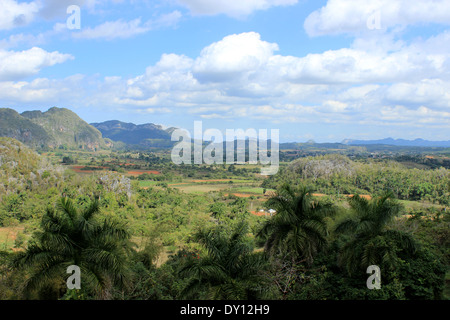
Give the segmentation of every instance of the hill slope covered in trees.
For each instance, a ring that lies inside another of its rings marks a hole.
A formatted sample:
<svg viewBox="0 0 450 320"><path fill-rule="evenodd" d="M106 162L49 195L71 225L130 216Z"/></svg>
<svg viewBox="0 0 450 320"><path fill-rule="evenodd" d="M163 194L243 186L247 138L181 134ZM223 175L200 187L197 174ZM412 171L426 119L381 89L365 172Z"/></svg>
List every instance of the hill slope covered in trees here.
<svg viewBox="0 0 450 320"><path fill-rule="evenodd" d="M37 111L27 111L20 114L14 110L6 108L0 109L0 136L14 138L34 148L56 148L61 147L79 149L77 148L94 150L100 148L105 148L110 144L103 139L100 132L80 118L77 114L67 109L54 107L45 112Z"/></svg>

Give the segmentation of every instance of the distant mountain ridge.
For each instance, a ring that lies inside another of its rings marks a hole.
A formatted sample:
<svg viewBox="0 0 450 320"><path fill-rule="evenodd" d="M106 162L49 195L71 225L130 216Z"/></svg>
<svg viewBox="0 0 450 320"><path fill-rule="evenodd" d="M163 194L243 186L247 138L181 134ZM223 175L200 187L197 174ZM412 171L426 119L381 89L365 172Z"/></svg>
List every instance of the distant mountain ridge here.
<svg viewBox="0 0 450 320"><path fill-rule="evenodd" d="M176 128L167 128L151 123L142 124L138 125L115 120L89 124L83 120L75 113L68 109L52 107L45 112L39 111L26 111L20 114L15 110L8 108L0 108L0 137L8 137L13 138L34 148L55 148L62 147L88 149L92 150L112 147L113 143L117 148L151 149L156 148L172 148L177 142L171 141L171 134ZM357 140L347 139L339 143L322 143L318 144L311 140L305 143L294 142L278 144L281 150L317 148L322 149L330 148L335 149L362 148L373 148L377 146L404 147L415 147L450 148L450 141L430 141L422 139L410 140L387 138L376 140Z"/></svg>
<svg viewBox="0 0 450 320"><path fill-rule="evenodd" d="M144 148L164 148L173 146L173 142L171 140L171 133L174 128L163 129L163 126L150 123L138 125L131 123L127 123L116 120L112 120L99 123L91 123L91 125L100 131L104 137L116 141L120 141L126 144Z"/></svg>
<svg viewBox="0 0 450 320"><path fill-rule="evenodd" d="M387 139L371 140L357 140L347 139L342 141L342 144L349 145L376 145L374 144L383 145L403 146L418 147L446 147L444 148L450 147L450 140L446 141L432 141L421 139L409 140L401 139L385 138Z"/></svg>

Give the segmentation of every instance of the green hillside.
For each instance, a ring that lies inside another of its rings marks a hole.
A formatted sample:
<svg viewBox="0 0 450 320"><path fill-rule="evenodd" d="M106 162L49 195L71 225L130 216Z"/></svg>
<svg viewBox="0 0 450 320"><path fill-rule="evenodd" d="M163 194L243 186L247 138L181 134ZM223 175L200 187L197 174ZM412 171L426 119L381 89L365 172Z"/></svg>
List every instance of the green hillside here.
<svg viewBox="0 0 450 320"><path fill-rule="evenodd" d="M22 116L14 110L6 108L0 108L0 136L4 137L8 137L16 139L33 147L39 147L46 145L50 142L51 138L44 128L34 123L30 120Z"/></svg>
<svg viewBox="0 0 450 320"><path fill-rule="evenodd" d="M48 159L40 157L36 152L17 140L10 138L0 137L0 200L11 192L16 194L25 191L29 192L41 185L44 178L49 183L49 178L58 176L63 172L53 166ZM57 180L51 180L56 182Z"/></svg>
<svg viewBox="0 0 450 320"><path fill-rule="evenodd" d="M34 123L42 127L48 133L51 138L50 147L56 147L64 145L70 148L78 148L76 147L91 149L105 148L106 146L101 134L98 130L79 118L77 114L67 109L54 107L43 113L39 111L26 112L22 113L22 116L29 119Z"/></svg>
<svg viewBox="0 0 450 320"><path fill-rule="evenodd" d="M45 112L37 111L27 111L20 114L11 109L0 109L0 136L14 138L32 147L43 148L47 147L54 148L63 147L73 149L84 149L95 150L101 148L105 148L111 144L106 142L99 131L81 119L73 112L67 109L54 107Z"/></svg>

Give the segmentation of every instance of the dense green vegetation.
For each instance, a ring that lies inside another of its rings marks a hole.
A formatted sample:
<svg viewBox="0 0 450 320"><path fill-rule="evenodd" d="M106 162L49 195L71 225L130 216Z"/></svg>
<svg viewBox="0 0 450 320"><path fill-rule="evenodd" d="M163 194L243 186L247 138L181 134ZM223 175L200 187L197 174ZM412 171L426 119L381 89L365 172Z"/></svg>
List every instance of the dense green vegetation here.
<svg viewBox="0 0 450 320"><path fill-rule="evenodd" d="M282 164L278 175L261 178L258 166L244 165L180 166L172 165L168 151L95 151L59 149L40 155L14 139L0 137L0 299L165 299L319 299L448 299L446 284L449 272L449 220L450 177L448 169L411 167L392 160L334 154L302 157ZM80 266L83 286L80 290L68 290L66 267L74 264ZM366 285L368 265L378 265L381 269L381 290L369 290ZM275 215L254 215L261 209L276 209Z"/></svg>
<svg viewBox="0 0 450 320"><path fill-rule="evenodd" d="M47 143L50 139L50 137L46 131L40 126L34 123L30 120L22 116L16 111L12 109L2 108L0 110L0 137L9 137L14 138L27 144L34 147L37 147Z"/></svg>
<svg viewBox="0 0 450 320"><path fill-rule="evenodd" d="M88 149L92 150L100 148L105 148L110 141L106 142L99 131L78 117L78 115L67 109L54 107L45 112L37 111L27 111L20 114L14 110L2 108L0 110L0 136L5 137L12 137L32 147L42 149L57 148L66 149L70 148L75 149Z"/></svg>
<svg viewBox="0 0 450 320"><path fill-rule="evenodd" d="M287 166L281 169L280 174L272 176L263 183L263 187L274 187L282 181L289 179L294 185L301 183L312 187L316 192L328 194L377 194L386 190L391 190L397 198L404 200L425 200L448 206L450 202L450 170L441 167L434 170L426 170L415 168L409 169L400 163L390 160L383 160L367 159L354 161L342 155L325 155L314 157L306 157L294 161Z"/></svg>

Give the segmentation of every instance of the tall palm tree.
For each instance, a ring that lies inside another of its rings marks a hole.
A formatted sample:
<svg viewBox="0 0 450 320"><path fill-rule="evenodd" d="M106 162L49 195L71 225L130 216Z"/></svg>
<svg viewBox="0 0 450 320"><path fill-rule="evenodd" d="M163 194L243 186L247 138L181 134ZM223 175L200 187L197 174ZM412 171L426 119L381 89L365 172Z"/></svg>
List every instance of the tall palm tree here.
<svg viewBox="0 0 450 320"><path fill-rule="evenodd" d="M58 213L52 208L48 208L41 221L42 231L36 234L35 239L29 245L27 250L18 255L14 262L15 267L30 268L31 274L26 284L26 291L38 289L53 281L63 281L68 278L67 267L74 264L81 269L81 289L85 292L93 294L103 294L105 289L114 284L121 286L125 284L127 271L126 260L127 249L130 248L129 233L116 222L109 219L100 220L96 218L99 208L98 200L94 200L86 209L80 212L70 199L62 197L57 205Z"/></svg>
<svg viewBox="0 0 450 320"><path fill-rule="evenodd" d="M276 195L270 198L267 202L267 206L276 210L276 214L265 223L258 234L259 236L266 237L265 248L266 252L275 255L278 253L286 254L291 257L292 261L304 260L310 265L313 261L315 254L326 246L327 227L325 217L334 215L336 209L332 204L323 202L315 201L312 197L312 191L305 187L301 187L295 189L289 185L285 184L278 190Z"/></svg>
<svg viewBox="0 0 450 320"><path fill-rule="evenodd" d="M195 239L203 246L206 251L206 255L195 258L191 258L181 267L180 275L189 277L190 280L181 294L185 297L192 297L192 293L200 291L206 287L208 298L212 299L229 300L245 300L261 296L261 291L265 291L264 282L260 275L260 271L264 269L265 261L262 255L257 253L253 253L253 248L246 240L246 236L248 227L246 223L241 221L237 225L229 237L220 227L208 230L201 230L195 235Z"/></svg>
<svg viewBox="0 0 450 320"><path fill-rule="evenodd" d="M412 255L418 247L413 238L408 234L389 228L389 224L394 218L400 214L402 210L402 206L395 198L393 192L387 191L380 196L369 200L356 195L348 200L352 211L354 215L344 220L337 225L335 230L337 234L346 234L350 236L350 240L342 247L338 257L338 262L340 266L345 268L351 276L357 269L366 270L369 265L384 265L389 268L394 268L398 261L398 255L401 251L407 254Z"/></svg>

